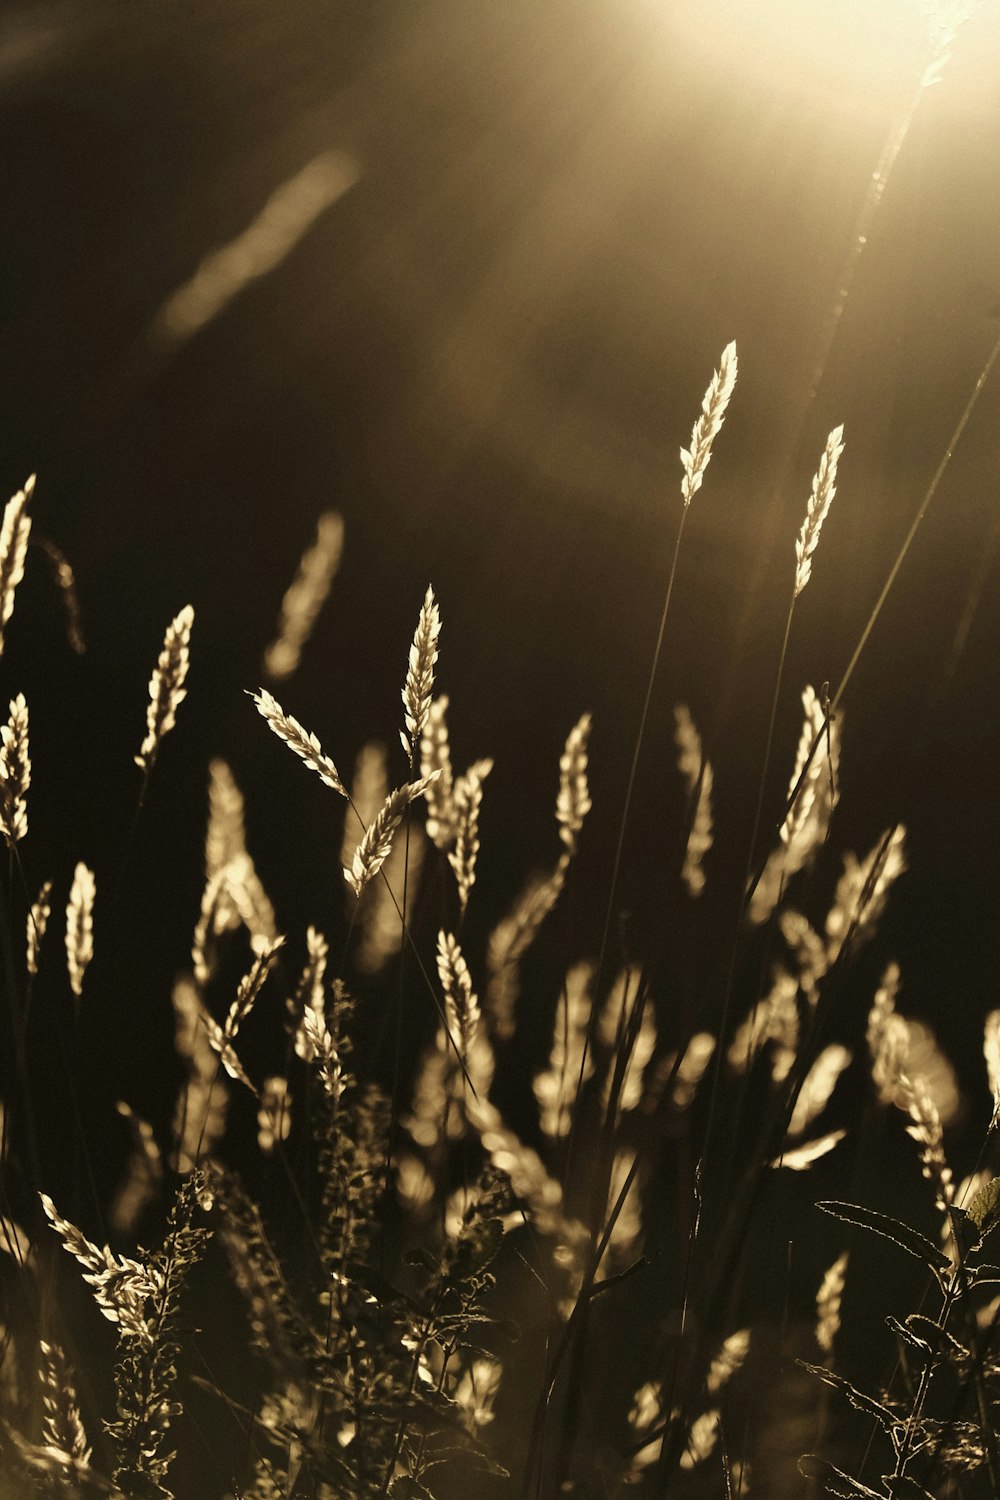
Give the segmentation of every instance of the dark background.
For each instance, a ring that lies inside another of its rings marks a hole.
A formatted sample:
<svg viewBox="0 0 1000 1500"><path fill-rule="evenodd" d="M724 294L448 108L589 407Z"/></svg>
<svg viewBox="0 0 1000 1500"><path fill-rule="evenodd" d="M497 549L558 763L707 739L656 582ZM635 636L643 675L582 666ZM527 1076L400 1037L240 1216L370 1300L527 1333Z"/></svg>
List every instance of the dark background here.
<svg viewBox="0 0 1000 1500"><path fill-rule="evenodd" d="M571 942L593 954L648 663L680 511L678 458L723 345L737 339L741 378L706 480L690 513L620 896L640 951L660 934L683 798L673 766L672 703L688 701L715 768L717 843L701 908L667 927L709 1025L721 995L716 932L738 898L799 526L826 432L846 423L840 486L793 629L764 816L777 819L798 733L800 687L838 679L1000 328L1000 8L987 3L962 31L941 84L924 92L868 239L816 400L803 410L814 354L878 156L920 77L924 33L919 5L648 0L366 2L8 3L0 27L0 476L10 493L37 469L34 527L64 549L76 571L88 651L79 659L65 645L56 595L33 548L0 665L2 697L24 690L31 709L34 774L24 858L31 887L53 877L60 912L77 858L97 870L96 951L83 1002L87 1118L102 1176L115 1177L126 1143L107 1101L124 1096L163 1129L176 1093L169 987L187 958L200 891L207 758L225 754L247 796L249 844L288 931L339 913L340 806L271 737L249 702L283 594L323 509L346 517L345 561L297 676L277 693L347 774L365 738L396 742L407 648L428 580L444 616L440 668L457 763L493 754L468 948L479 964L490 926L529 870L554 861L557 758L569 726L591 709L593 813L582 842ZM997 385L989 384L845 697L841 804L811 910L819 921L844 848L866 851L893 820L908 824L910 861L877 940L903 966L903 1010L929 1018L960 1069L970 1103L954 1152L968 1166L989 1114L979 1055L982 1018L996 1003L997 761ZM156 311L210 251L243 231L276 187L329 146L355 158L360 179L280 264L174 355L154 348ZM112 899L136 797L148 678L168 620L189 601L195 610L189 697L157 766L121 893ZM551 987L526 1009L525 1032L539 1057L555 999ZM41 1024L63 1025L69 998L54 981L39 997ZM46 1146L53 1177L64 1168L58 1112ZM975 609L958 659L952 647L972 592Z"/></svg>

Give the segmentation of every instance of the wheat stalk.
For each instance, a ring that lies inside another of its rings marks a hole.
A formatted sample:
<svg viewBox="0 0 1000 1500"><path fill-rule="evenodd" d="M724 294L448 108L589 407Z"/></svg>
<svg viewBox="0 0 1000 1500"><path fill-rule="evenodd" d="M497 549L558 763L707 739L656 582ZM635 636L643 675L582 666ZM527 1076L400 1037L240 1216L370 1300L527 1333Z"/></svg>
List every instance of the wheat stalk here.
<svg viewBox="0 0 1000 1500"><path fill-rule="evenodd" d="M598 1035L603 1044L616 1054L606 1077L603 1092L603 1106L607 1109L612 1093L617 1065L617 1050L633 1027L635 1007L642 1003L641 1016L629 1049L623 1073L620 1080L617 1107L622 1114L637 1108L642 1098L644 1072L655 1050L657 1035L652 1002L647 998L643 1001L640 991L641 974L637 966L629 965L622 970L607 996L598 1021Z"/></svg>
<svg viewBox="0 0 1000 1500"><path fill-rule="evenodd" d="M92 1287L97 1304L104 1317L119 1326L123 1336L142 1342L148 1341L149 1331L145 1313L145 1301L159 1290L159 1281L151 1269L128 1257L117 1257L107 1245L102 1249L87 1239L77 1227L60 1215L51 1198L44 1194L39 1194L44 1211L67 1251L84 1269L83 1279Z"/></svg>
<svg viewBox="0 0 1000 1500"><path fill-rule="evenodd" d="M840 1075L852 1060L852 1053L842 1045L834 1043L827 1046L819 1053L802 1083L787 1129L788 1135L794 1137L802 1134L822 1112L833 1093Z"/></svg>
<svg viewBox="0 0 1000 1500"><path fill-rule="evenodd" d="M455 812L453 800L453 775L446 718L449 700L445 694L431 701L421 740L421 775L428 780L426 832L439 850L446 851L452 844L455 834ZM429 780L434 772L438 773L436 780Z"/></svg>
<svg viewBox="0 0 1000 1500"><path fill-rule="evenodd" d="M900 1079L906 1068L910 1043L908 1022L896 1012L895 1003L899 988L900 976L898 965L890 963L884 971L867 1017L866 1038L870 1061L872 1080L878 1092L879 1102L885 1104L898 1102Z"/></svg>
<svg viewBox="0 0 1000 1500"><path fill-rule="evenodd" d="M474 762L467 772L455 782L453 796L455 839L454 848L449 851L447 857L455 875L458 890L461 914L465 913L470 893L476 877L476 866L480 845L478 828L484 781L493 768L493 760L486 758Z"/></svg>
<svg viewBox="0 0 1000 1500"><path fill-rule="evenodd" d="M847 1135L846 1129L841 1128L798 1145L785 1144L778 1156L770 1161L769 1166L773 1169L787 1169L795 1171L806 1171L817 1161L829 1154Z"/></svg>
<svg viewBox="0 0 1000 1500"><path fill-rule="evenodd" d="M569 1133L571 1122L571 1108L566 1096L567 1083L573 1084L580 1069L592 1005L590 987L594 973L592 964L584 962L575 965L568 972L559 995L548 1068L534 1077L533 1088L539 1109L541 1130L551 1139L563 1138ZM582 1072L584 1083L593 1075L594 1067L592 1058L588 1056Z"/></svg>
<svg viewBox="0 0 1000 1500"><path fill-rule="evenodd" d="M815 1336L820 1348L828 1355L832 1352L836 1335L839 1330L841 1318L841 1304L849 1257L847 1252L843 1252L825 1272L816 1297L817 1320L815 1330Z"/></svg>
<svg viewBox="0 0 1000 1500"><path fill-rule="evenodd" d="M749 1353L751 1341L751 1329L745 1328L736 1331L725 1339L712 1361L706 1379L707 1392L711 1395L715 1395L726 1386L731 1378L743 1365Z"/></svg>
<svg viewBox="0 0 1000 1500"><path fill-rule="evenodd" d="M26 513L35 489L35 475L28 478L23 489L17 492L7 503L0 533L0 655L3 651L5 630L13 612L15 591L23 576L26 553L32 518Z"/></svg>
<svg viewBox="0 0 1000 1500"><path fill-rule="evenodd" d="M218 1075L218 1063L209 1039L209 1017L203 1005L198 989L188 976L182 976L173 987L171 999L175 1015L175 1049L186 1065L186 1080L179 1094L173 1120L174 1154L173 1165L178 1172L185 1175L194 1169L199 1158L210 1155L224 1131L228 1100L228 1087Z"/></svg>
<svg viewBox="0 0 1000 1500"><path fill-rule="evenodd" d="M26 796L31 780L31 766L29 750L29 719L27 706L23 693L10 702L8 723L0 727L0 829L10 849L26 835L28 826Z"/></svg>
<svg viewBox="0 0 1000 1500"><path fill-rule="evenodd" d="M877 923L885 906L891 886L907 868L905 846L906 828L901 823L885 833L862 863L851 852L844 856L844 871L837 884L833 903L825 924L828 947L828 962L835 961L849 935L858 941L868 935Z"/></svg>
<svg viewBox="0 0 1000 1500"><path fill-rule="evenodd" d="M421 882L427 841L419 826L412 825L405 840L395 839L381 873L382 878L370 884L357 921L359 938L354 958L356 968L367 976L374 976L382 972L390 960L400 952L404 937L404 927L401 921L404 887L407 892L408 905L412 908ZM348 901L355 902L351 892L346 890Z"/></svg>
<svg viewBox="0 0 1000 1500"><path fill-rule="evenodd" d="M287 1080L280 1076L264 1078L261 1089L257 1119L259 1147L263 1155L270 1156L277 1145L285 1141L290 1133L292 1099Z"/></svg>
<svg viewBox="0 0 1000 1500"><path fill-rule="evenodd" d="M335 765L322 751L318 738L305 730L297 720L286 714L270 693L262 688L259 693L250 695L258 709L274 733L288 744L290 749L327 785L345 798L347 794Z"/></svg>
<svg viewBox="0 0 1000 1500"><path fill-rule="evenodd" d="M67 910L66 943L67 964L72 991L78 997L82 996L82 989L85 972L93 957L93 910L96 892L96 884L93 872L83 863L76 864Z"/></svg>
<svg viewBox="0 0 1000 1500"><path fill-rule="evenodd" d="M712 1408L703 1412L691 1423L687 1438L687 1445L679 1461L681 1469L690 1470L709 1459L717 1444L721 1415L717 1408Z"/></svg>
<svg viewBox="0 0 1000 1500"><path fill-rule="evenodd" d="M732 395L737 377L738 365L735 342L730 342L723 351L718 369L713 376L703 400L701 414L694 425L690 448L679 450L684 471L682 493L685 509L689 506L693 496L701 486L705 471L710 460L713 443L721 428L729 401Z"/></svg>
<svg viewBox="0 0 1000 1500"><path fill-rule="evenodd" d="M43 883L36 901L32 904L27 918L26 949L26 962L29 975L36 976L38 972L38 963L40 946L46 930L51 911L52 880L48 880Z"/></svg>
<svg viewBox="0 0 1000 1500"><path fill-rule="evenodd" d="M711 765L704 757L701 738L685 704L676 704L675 709L675 740L678 750L678 767L685 782L688 798L697 798L686 846L681 878L689 894L695 899L705 888L703 861L713 842L712 792L713 788L713 774Z"/></svg>
<svg viewBox="0 0 1000 1500"><path fill-rule="evenodd" d="M564 887L570 856L564 851L552 872L548 876L536 875L529 878L507 914L493 929L489 938L487 952L488 983L486 993L486 1010L492 1032L499 1040L508 1040L513 1034L515 1026L515 1008L519 992L518 966L520 959L534 941L545 919L555 906Z"/></svg>
<svg viewBox="0 0 1000 1500"><path fill-rule="evenodd" d="M439 608L435 600L432 587L428 585L409 653L407 677L402 692L406 730L399 732L402 746L412 765L417 748L426 727L433 689L434 667L438 657L438 646L441 624Z"/></svg>
<svg viewBox="0 0 1000 1500"><path fill-rule="evenodd" d="M368 828L354 854L350 869L344 866L344 876L350 888L358 898L367 884L379 871L390 851L394 834L410 804L423 793L436 773L432 773L432 777L405 784L388 795L382 807Z"/></svg>
<svg viewBox="0 0 1000 1500"><path fill-rule="evenodd" d="M822 527L836 491L837 468L843 451L843 424L830 431L818 469L814 477L806 515L796 543L796 570L794 590L795 599L803 591L811 576L812 557L817 547Z"/></svg>
<svg viewBox="0 0 1000 1500"><path fill-rule="evenodd" d="M264 673L272 682L287 679L298 667L302 649L310 637L317 617L329 594L332 582L339 568L343 552L344 526L342 515L335 511L329 511L319 516L315 541L302 555L295 578L283 597L275 640L265 650L263 662Z"/></svg>
<svg viewBox="0 0 1000 1500"><path fill-rule="evenodd" d="M363 745L356 758L350 794L350 804L345 813L340 853L340 863L342 867L350 865L358 837L362 836L377 814L389 791L386 750L383 745L375 740ZM349 913L353 913L357 899L349 892L345 892Z"/></svg>
<svg viewBox="0 0 1000 1500"><path fill-rule="evenodd" d="M72 566L61 550L50 538L36 536L35 543L49 563L54 581L59 591L63 606L67 639L71 649L78 655L84 654L86 647L82 629L80 607L76 589L76 581Z"/></svg>
<svg viewBox="0 0 1000 1500"><path fill-rule="evenodd" d="M209 813L205 844L205 861L206 881L209 885L216 875L245 851L244 800L229 766L222 758L213 758L209 764ZM225 882L219 891L214 913L214 932L219 933L234 929L240 922L239 913Z"/></svg>
<svg viewBox="0 0 1000 1500"><path fill-rule="evenodd" d="M190 664L189 643L194 614L190 604L180 611L167 627L163 645L149 683L150 702L147 708L147 732L134 761L147 776L152 770L162 739L175 726L177 709L186 696L185 682Z"/></svg>
<svg viewBox="0 0 1000 1500"><path fill-rule="evenodd" d="M993 1010L987 1015L984 1026L983 1052L987 1070L988 1081L993 1101L993 1108L990 1129L994 1129L1000 1119L1000 1010Z"/></svg>
<svg viewBox="0 0 1000 1500"><path fill-rule="evenodd" d="M954 1186L952 1173L944 1154L942 1125L938 1109L924 1078L918 1075L911 1077L904 1073L899 1076L899 1086L905 1100L905 1106L912 1122L907 1128L907 1133L920 1145L922 1174L934 1187L936 1205L945 1216L950 1205L954 1200Z"/></svg>
<svg viewBox="0 0 1000 1500"><path fill-rule="evenodd" d="M604 1220L608 1227L606 1250L602 1265L613 1273L636 1259L642 1230L642 1208L637 1173L637 1154L635 1149L618 1148L615 1153L610 1175Z"/></svg>
<svg viewBox="0 0 1000 1500"><path fill-rule="evenodd" d="M209 1044L219 1057L223 1066L230 1077L241 1082L256 1095L257 1091L244 1071L232 1045L242 1024L249 1015L268 975L278 952L286 940L279 936L259 953L251 967L241 980L222 1027L212 1017L206 1017Z"/></svg>
<svg viewBox="0 0 1000 1500"><path fill-rule="evenodd" d="M198 920L193 934L191 955L195 981L200 988L205 988L214 971L215 951L211 938L216 930L224 930L228 920L225 916L216 921L216 912L223 904L226 895L228 866L223 866L208 878L203 889Z"/></svg>
<svg viewBox="0 0 1000 1500"><path fill-rule="evenodd" d="M789 786L789 807L779 831L779 846L771 852L750 897L748 912L751 921L759 925L771 915L789 879L812 862L824 842L839 795L840 723L832 718L828 724L822 697L808 684L802 694L804 718ZM827 756L815 755L812 750L825 730L829 737Z"/></svg>
<svg viewBox="0 0 1000 1500"><path fill-rule="evenodd" d="M311 1012L321 1019L325 1014L325 979L329 955L329 945L324 935L311 924L306 932L307 960L292 1003L298 1021L294 1042L294 1050L299 1057L308 1062L313 1060L315 1052L306 1027L306 1017Z"/></svg>
<svg viewBox="0 0 1000 1500"><path fill-rule="evenodd" d="M66 1479L74 1489L73 1481L89 1472L92 1453L79 1410L72 1371L66 1361L61 1346L42 1339L38 1342L44 1362L42 1374L42 1402L43 1406L42 1443L44 1449L56 1456Z"/></svg>
<svg viewBox="0 0 1000 1500"><path fill-rule="evenodd" d="M335 1037L329 1029L324 1012L307 1007L303 1014L302 1028L306 1053L315 1063L326 1094L334 1101L338 1100L346 1087Z"/></svg>
<svg viewBox="0 0 1000 1500"><path fill-rule="evenodd" d="M498 1392L503 1371L502 1362L493 1358L475 1358L462 1374L451 1393L451 1398L464 1415L468 1429L472 1432L479 1431L494 1420L493 1405Z"/></svg>
<svg viewBox="0 0 1000 1500"><path fill-rule="evenodd" d="M671 1093L671 1101L675 1109L681 1113L690 1108L716 1048L716 1038L709 1032L698 1032L691 1036L677 1065ZM648 1097L646 1103L647 1108L655 1108L655 1097ZM673 1058L667 1053L667 1058L670 1062L670 1071L673 1071Z"/></svg>
<svg viewBox="0 0 1000 1500"><path fill-rule="evenodd" d="M799 984L810 1005L814 1007L818 1000L818 986L828 967L825 943L804 914L787 907L780 915L779 924L782 935L797 960L799 967Z"/></svg>
<svg viewBox="0 0 1000 1500"><path fill-rule="evenodd" d="M132 1233L145 1209L155 1196L163 1177L162 1155L149 1122L137 1115L126 1102L119 1100L116 1104L116 1111L129 1125L132 1141L132 1146L124 1178L117 1190L109 1212L109 1222L117 1234L126 1235Z"/></svg>
<svg viewBox="0 0 1000 1500"><path fill-rule="evenodd" d="M557 796L556 813L560 836L571 855L576 853L577 837L592 806L590 798L587 776L588 758L588 741L592 723L591 714L584 713L569 733L559 762L560 784Z"/></svg>
<svg viewBox="0 0 1000 1500"><path fill-rule="evenodd" d="M444 996L445 1012L449 1029L463 1059L467 1059L476 1037L480 1016L477 998L473 992L470 972L458 942L452 934L440 930L438 934L436 959L438 973Z"/></svg>

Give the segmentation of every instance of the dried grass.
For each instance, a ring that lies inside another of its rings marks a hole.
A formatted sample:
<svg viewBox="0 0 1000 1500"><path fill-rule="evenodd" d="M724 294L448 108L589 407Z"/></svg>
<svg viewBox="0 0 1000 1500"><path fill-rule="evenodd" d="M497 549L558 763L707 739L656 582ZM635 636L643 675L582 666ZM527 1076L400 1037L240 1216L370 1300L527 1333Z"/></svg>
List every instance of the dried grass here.
<svg viewBox="0 0 1000 1500"><path fill-rule="evenodd" d="M194 615L193 608L186 605L171 622L166 631L163 645L149 684L150 703L147 709L147 732L134 762L148 775L152 770L163 738L175 726L177 709L187 694L184 686L190 665L190 638Z"/></svg>
<svg viewBox="0 0 1000 1500"><path fill-rule="evenodd" d="M23 576L27 548L32 522L28 509L35 489L35 476L31 475L23 487L7 503L0 532L0 655L3 650L5 635L14 607L15 591Z"/></svg>
<svg viewBox="0 0 1000 1500"><path fill-rule="evenodd" d="M31 764L29 750L29 723L28 710L23 693L10 702L8 723L0 727L0 831L10 849L25 836L28 828L26 795L31 782Z"/></svg>
<svg viewBox="0 0 1000 1500"><path fill-rule="evenodd" d="M82 996L84 976L94 954L93 913L96 896L96 883L94 874L83 862L76 864L67 909L65 946L71 990L78 998Z"/></svg>
<svg viewBox="0 0 1000 1500"><path fill-rule="evenodd" d="M723 351L718 369L713 376L703 400L701 414L693 427L690 449L680 449L680 455L683 468L682 494L685 508L690 505L691 500L700 487L711 456L713 443L721 428L729 402L734 390L738 371L738 364L735 342L730 342Z"/></svg>
<svg viewBox="0 0 1000 1500"><path fill-rule="evenodd" d="M432 586L428 585L409 654L407 675L402 694L406 729L400 733L402 746L412 765L427 724L434 682L434 667L438 658L438 644L441 626L440 611L434 597Z"/></svg>
<svg viewBox="0 0 1000 1500"><path fill-rule="evenodd" d="M405 784L389 793L356 849L350 867L344 867L344 875L350 889L356 897L360 897L365 887L380 871L391 850L393 838L407 810L426 790L428 778L420 778L416 782Z"/></svg>
<svg viewBox="0 0 1000 1500"><path fill-rule="evenodd" d="M831 430L813 482L805 519L796 542L796 571L793 597L799 596L811 577L812 558L818 544L822 528L835 494L838 465L843 452L843 425Z"/></svg>
<svg viewBox="0 0 1000 1500"><path fill-rule="evenodd" d="M289 748L327 785L345 798L347 794L333 761L323 754L318 738L314 734L307 732L297 720L287 715L271 694L262 688L259 693L250 695L264 719L275 734L288 744Z"/></svg>
<svg viewBox="0 0 1000 1500"><path fill-rule="evenodd" d="M298 668L302 651L311 636L317 618L329 594L333 580L339 569L343 551L344 525L342 516L337 511L328 511L319 516L315 541L302 555L296 576L283 597L276 636L264 652L263 671L268 680L275 682L287 680Z"/></svg>

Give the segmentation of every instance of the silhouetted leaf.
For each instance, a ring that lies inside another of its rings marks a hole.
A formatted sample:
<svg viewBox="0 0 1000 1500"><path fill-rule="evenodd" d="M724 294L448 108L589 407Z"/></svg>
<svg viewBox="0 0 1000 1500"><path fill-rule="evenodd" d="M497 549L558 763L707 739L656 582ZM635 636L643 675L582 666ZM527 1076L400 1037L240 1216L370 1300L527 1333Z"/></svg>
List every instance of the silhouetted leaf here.
<svg viewBox="0 0 1000 1500"><path fill-rule="evenodd" d="M956 1205L951 1205L948 1209L952 1230L963 1258L977 1250L981 1242L982 1235L979 1227L964 1209Z"/></svg>
<svg viewBox="0 0 1000 1500"><path fill-rule="evenodd" d="M944 1354L955 1363L968 1363L972 1357L970 1351L936 1321L923 1315L914 1313L907 1316L905 1325L919 1338L926 1341L936 1355Z"/></svg>
<svg viewBox="0 0 1000 1500"><path fill-rule="evenodd" d="M863 1497L863 1500L885 1500L885 1498L818 1456L814 1455L805 1455L798 1460L799 1471L804 1477L819 1480L823 1485L827 1493L850 1500L854 1497Z"/></svg>
<svg viewBox="0 0 1000 1500"><path fill-rule="evenodd" d="M891 1476L883 1476L883 1482L893 1500L934 1500L933 1496L915 1480L909 1476Z"/></svg>
<svg viewBox="0 0 1000 1500"><path fill-rule="evenodd" d="M902 1342L926 1359L933 1357L934 1350L932 1346L893 1316L887 1316L885 1320L888 1327Z"/></svg>
<svg viewBox="0 0 1000 1500"><path fill-rule="evenodd" d="M898 1418L886 1407L874 1398L856 1388L848 1381L825 1367L813 1365L798 1359L799 1366L842 1393L856 1409L878 1421L885 1432L891 1435L894 1427L898 1425Z"/></svg>
<svg viewBox="0 0 1000 1500"><path fill-rule="evenodd" d="M819 1201L817 1207L834 1217L857 1227L865 1228L879 1236L889 1240L927 1265L935 1274L951 1268L951 1260L923 1234L902 1222L862 1206L835 1201Z"/></svg>
<svg viewBox="0 0 1000 1500"><path fill-rule="evenodd" d="M1000 1177L994 1177L974 1194L966 1210L968 1217L976 1226L982 1240L1000 1221Z"/></svg>

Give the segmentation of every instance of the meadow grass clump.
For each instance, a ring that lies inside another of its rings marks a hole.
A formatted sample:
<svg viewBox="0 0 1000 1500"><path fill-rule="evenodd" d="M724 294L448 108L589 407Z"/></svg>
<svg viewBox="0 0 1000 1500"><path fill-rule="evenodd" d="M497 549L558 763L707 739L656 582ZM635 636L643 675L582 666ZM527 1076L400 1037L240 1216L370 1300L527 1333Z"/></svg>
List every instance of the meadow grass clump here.
<svg viewBox="0 0 1000 1500"><path fill-rule="evenodd" d="M247 816L235 769L217 757L207 761L208 817L188 968L172 979L180 1086L166 1127L117 1100L131 1137L122 1179L105 1214L115 1245L92 1238L40 1179L27 1026L33 992L60 968L44 939L58 887L30 867L28 718L24 695L13 698L0 752L0 807L12 865L6 892L16 1096L5 1101L2 1236L5 1306L0 1391L0 1460L20 1493L190 1500L188 1451L226 1431L216 1470L199 1491L214 1500L410 1500L415 1497L774 1493L791 1485L802 1449L801 1475L835 1495L1000 1494L994 1425L1000 1362L992 1347L1000 1273L984 1256L999 1211L987 1140L973 1176L956 1184L945 1143L958 1109L954 1073L926 1025L899 1012L900 970L883 961L861 1036L834 1035L830 1014L854 985L907 856L905 828L890 825L862 858L847 850L825 909L811 873L832 859L844 730L838 692L806 686L785 803L766 853L757 848L792 611L812 569L843 449L841 427L830 432L794 551L791 596L743 887L721 1008L678 1013L658 965L616 937L616 889L684 524L735 392L736 351L727 346L682 459L682 508L667 595L624 801L604 920L542 994L532 955L571 888L591 806L589 712L570 727L553 776L552 857L478 940L482 811L493 760L453 771L445 695L436 691L443 609L430 587L421 605L402 687L404 776L392 790L387 751L366 743L350 791L319 739L262 688L250 695L269 728L344 804L342 901L327 932L275 909L247 844ZM803 1180L894 1116L911 1140L938 1237L872 1204L825 1198L818 1205L835 1225L795 1329L754 1280L782 1284L780 1237L800 1223ZM869 1389L837 1366L857 1251L844 1241L852 1230L889 1241L930 1275L932 1300L886 1320L899 1362ZM693 910L712 875L714 771L689 709L675 709L679 823L673 856L677 910ZM187 690L192 609L171 621L151 680L136 819ZM81 1027L85 978L115 915L112 897L101 920L95 872L78 860L66 907L64 976ZM281 628L299 653L340 555L342 528L326 524L328 551L305 559ZM876 1430L864 1477L851 1474L849 1425L830 1402L839 1396ZM552 1020L543 1050L518 1050L526 989ZM24 494L4 531L10 591L23 573ZM507 1078L528 1068L532 1116L509 1116ZM97 1305L74 1301L46 1219ZM999 1069L996 1012L985 1021L984 1054L994 1102ZM71 1071L77 1173L88 1171L76 1069ZM420 1045L404 1054L404 1008L422 1015ZM265 1058L249 1036L265 1008L273 1034ZM764 962L748 986L741 951L756 944ZM115 1326L117 1348L100 1344L95 1314ZM859 1127L843 1101L867 1092ZM783 1437L784 1408L801 1414Z"/></svg>
<svg viewBox="0 0 1000 1500"><path fill-rule="evenodd" d="M663 602L605 871L583 865L592 820L590 711L557 728L562 751L546 773L524 743L525 776L549 778L546 853L502 907L490 912L489 801L502 774L489 754L453 763L450 722L473 725L476 705L447 675L447 602L426 586L406 655L391 749L352 724L328 747L292 713L313 628L347 553L341 516L321 514L261 657L261 683L227 683L241 746L255 733L276 765L288 749L310 772L269 815L284 861L297 862L296 823L325 806L344 816L331 841L335 900L317 877L312 910L286 910L273 863L258 857L244 760L205 753L204 873L164 913L183 963L159 978L173 1005L174 1053L161 1076L135 1079L131 1100L105 1097L87 1065L88 1004L122 921L122 898L154 777L164 794L200 644L191 604L173 615L152 668L125 847L89 850L67 829L62 867L37 867L33 806L48 793L28 728L57 718L12 681L0 738L0 826L8 856L0 906L4 1081L0 1135L0 1500L34 1494L78 1500L605 1500L829 1494L883 1500L1000 1496L1000 1272L989 1240L999 1222L1000 1010L983 1021L983 1143L967 1176L953 1170L966 1101L929 1025L905 1013L904 967L887 954L878 928L910 859L905 825L890 821L860 854L843 847L841 762L852 753L843 702L861 656L1000 351L997 339L838 683L785 685L797 601L817 568L845 453L843 424L828 427L797 535L788 537L784 630L731 902L709 912L725 765L717 730L677 703L671 745L652 741L685 532L709 503L739 375L735 342L725 346L681 455ZM968 5L933 21L918 88L869 182L780 473L787 490L857 266L923 89L937 80ZM15 598L36 549L59 584L70 650L84 647L72 567L37 526L34 476L7 504L0 533L0 645L33 622ZM659 780L676 751L675 821L656 872L630 868L640 764L655 760ZM681 981L664 951L678 930L700 932L714 978ZM667 891L660 922L642 932L623 912L627 876ZM102 1193L97 1120L121 1131L118 1184ZM797 744L779 738L785 700L802 703ZM597 921L576 923L583 879L595 882ZM53 1071L60 1077L54 1123L39 1110Z"/></svg>

